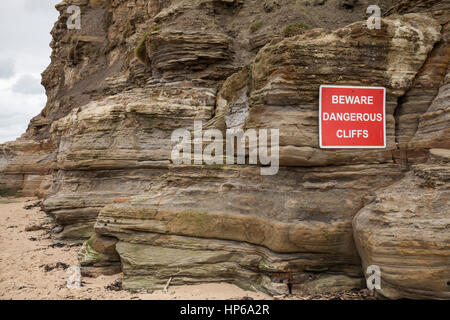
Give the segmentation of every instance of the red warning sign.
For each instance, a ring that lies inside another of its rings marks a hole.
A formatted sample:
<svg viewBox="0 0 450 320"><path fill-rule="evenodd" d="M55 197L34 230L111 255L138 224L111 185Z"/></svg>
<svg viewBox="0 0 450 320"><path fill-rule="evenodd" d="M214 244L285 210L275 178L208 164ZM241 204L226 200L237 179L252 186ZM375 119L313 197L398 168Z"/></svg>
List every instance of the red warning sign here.
<svg viewBox="0 0 450 320"><path fill-rule="evenodd" d="M386 148L385 88L381 87L364 87L342 86L323 85L320 87L319 124L320 148Z"/></svg>

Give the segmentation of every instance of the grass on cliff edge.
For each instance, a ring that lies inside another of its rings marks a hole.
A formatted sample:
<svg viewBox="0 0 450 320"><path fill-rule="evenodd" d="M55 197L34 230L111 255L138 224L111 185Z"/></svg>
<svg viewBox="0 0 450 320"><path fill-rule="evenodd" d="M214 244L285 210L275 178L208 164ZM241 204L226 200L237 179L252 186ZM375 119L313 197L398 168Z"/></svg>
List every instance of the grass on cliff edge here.
<svg viewBox="0 0 450 320"><path fill-rule="evenodd" d="M300 34L309 28L304 24L302 23L294 23L296 24L291 24L284 27L282 31L284 37L291 37Z"/></svg>
<svg viewBox="0 0 450 320"><path fill-rule="evenodd" d="M261 21L257 21L252 24L251 25L249 29L250 33L254 33L260 29L263 25L263 22Z"/></svg>
<svg viewBox="0 0 450 320"><path fill-rule="evenodd" d="M135 53L136 57L143 63L147 65L148 61L146 53L146 49L145 44L148 37L149 36L160 29L162 27L158 25L156 25L144 34L141 40L135 50Z"/></svg>

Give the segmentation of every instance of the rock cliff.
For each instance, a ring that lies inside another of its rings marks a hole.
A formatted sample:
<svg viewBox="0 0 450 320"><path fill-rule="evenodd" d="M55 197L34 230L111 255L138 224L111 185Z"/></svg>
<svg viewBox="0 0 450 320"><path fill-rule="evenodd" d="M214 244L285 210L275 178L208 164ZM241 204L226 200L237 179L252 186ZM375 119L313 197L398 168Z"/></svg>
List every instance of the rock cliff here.
<svg viewBox="0 0 450 320"><path fill-rule="evenodd" d="M57 7L61 14L52 31L52 62L42 76L48 99L46 107L31 123L22 138L0 146L0 188L44 197L44 210L65 228L53 236L65 240L87 240L78 254L84 275L123 272L125 289L161 289L170 277L173 284L225 281L274 294L327 292L364 287L365 269L372 264L381 267L381 288L376 291L387 298L450 298L450 215L448 177L450 140L449 1L419 1L161 0L62 1ZM319 86L323 84L381 86L386 88L387 147L383 149L324 150L319 148L318 129ZM171 160L171 132L182 127L193 131L194 121L202 121L205 127L224 131L229 128L253 129L276 128L280 133L280 171L274 176L260 176L260 165L175 165ZM365 9L375 1L385 13L380 29L367 29ZM66 29L67 8L72 3L81 7L82 27L79 31Z"/></svg>

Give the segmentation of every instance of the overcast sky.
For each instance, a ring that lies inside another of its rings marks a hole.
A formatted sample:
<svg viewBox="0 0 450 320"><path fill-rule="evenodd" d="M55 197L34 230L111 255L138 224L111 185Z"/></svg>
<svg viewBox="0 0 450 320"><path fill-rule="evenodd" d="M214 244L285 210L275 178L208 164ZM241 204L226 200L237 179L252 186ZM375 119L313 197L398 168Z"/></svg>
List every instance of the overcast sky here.
<svg viewBox="0 0 450 320"><path fill-rule="evenodd" d="M46 101L45 91L41 84L41 74L49 64L51 51L49 44L51 40L50 32L58 16L58 11L53 7L61 0L0 0L0 143L13 140L24 133L31 118L37 115L44 108Z"/></svg>

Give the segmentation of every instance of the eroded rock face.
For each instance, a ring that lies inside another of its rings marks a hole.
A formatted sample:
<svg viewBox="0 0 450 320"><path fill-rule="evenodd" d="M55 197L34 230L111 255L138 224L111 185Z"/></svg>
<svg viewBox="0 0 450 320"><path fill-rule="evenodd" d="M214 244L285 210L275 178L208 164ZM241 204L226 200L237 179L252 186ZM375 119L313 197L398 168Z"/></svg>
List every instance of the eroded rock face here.
<svg viewBox="0 0 450 320"><path fill-rule="evenodd" d="M92 225L100 209L117 198L126 198L137 194L149 191L160 175L164 174L168 166L172 146L171 141L171 133L178 128L191 126L194 120L209 120L214 112L215 91L210 88L189 86L187 82L151 88L131 90L87 105L80 109L75 109L66 117L54 123L52 127L52 133L59 146L56 162L59 170L56 174L53 189L54 194L46 199L44 203L45 211L56 217L57 222L67 227L59 236L73 238L88 238L93 231Z"/></svg>
<svg viewBox="0 0 450 320"><path fill-rule="evenodd" d="M443 28L441 41L437 43L414 80L411 88L399 101L399 105L396 111L396 140L400 149L404 152L408 151L408 159L409 163L417 161L415 158L420 157L421 153L416 151L425 148L431 148L438 146L447 148L445 141L448 136L448 118L446 121L446 109L449 105L448 92L448 80L445 80L446 74L448 78L448 63L450 59L450 48L449 44L450 30L450 25L447 23ZM436 142L432 141L436 138Z"/></svg>
<svg viewBox="0 0 450 320"><path fill-rule="evenodd" d="M432 162L415 166L403 179L389 187L379 190L374 201L359 212L354 219L354 232L355 240L362 259L363 267L374 265L380 266L381 271L381 289L377 290L383 296L394 299L405 298L429 298L450 299L449 281L450 277L450 236L449 227L450 223L449 188L450 166L450 155L448 149L436 149L430 151L434 158Z"/></svg>
<svg viewBox="0 0 450 320"><path fill-rule="evenodd" d="M53 30L52 63L42 76L49 98L46 108L33 120L23 138L0 147L0 184L30 191L39 185L46 212L65 228L57 237L74 240L87 239L78 256L84 275L124 272L124 287L131 289L160 289L172 278L172 284L225 281L274 294L328 292L364 287L364 267L378 263L386 276L380 294L390 297L447 297L448 290L443 285L448 238L443 228L448 214L436 209L445 205L448 138L448 13L440 2L429 1L423 5L396 5L389 13L404 14L384 17L381 30L368 30L364 20L367 1L354 2L351 9L331 0L306 8L289 1L143 0L79 1L86 25L80 30L68 31L65 27L67 1L58 4L61 15ZM387 148L382 150L320 150L318 143L318 96L320 84L383 86L387 88ZM230 128L253 129L277 127L280 131L280 170L276 176L260 176L260 165L174 165L171 161L171 132L182 127L192 131L195 120L223 132ZM299 35L284 39L283 28L299 21L312 28ZM419 232L404 234L412 226L398 216L415 204L413 220ZM390 227L378 224L377 219L395 221ZM431 264L416 286L411 283ZM379 1L381 7L387 9L391 1ZM386 210L377 210L377 204L386 202ZM393 253L391 247L398 245L402 248ZM437 184L424 188L428 180Z"/></svg>
<svg viewBox="0 0 450 320"><path fill-rule="evenodd" d="M53 146L51 142L47 140L39 141L24 139L14 142L9 142L0 146L0 188L6 195L13 194L18 191L24 194L36 194L42 197L47 195L50 188L51 170L54 166L54 161Z"/></svg>
<svg viewBox="0 0 450 320"><path fill-rule="evenodd" d="M319 30L266 47L256 57L255 63L227 79L218 94L215 116L206 125L223 130L234 127L259 128L269 124L280 128L282 146L285 135L303 134L289 141L304 143L312 151L302 156L306 160L292 159L281 164L293 166L282 170L274 177L257 177L257 168L221 167L212 170L207 167L170 167L144 195L104 207L96 221L95 228L96 234L118 238L117 249L122 260L124 276L124 286L131 289L163 287L169 274L176 274L175 283L193 283L207 281L231 281L245 287L252 287L271 293L329 291L337 287L345 288L361 286L358 257L355 253L350 228L354 214L371 200L371 191L393 183L403 175L404 167L391 164L375 164L392 162L393 152L330 152L319 150L317 144L317 98L318 86L336 73L333 66L332 53L327 54L327 62L319 60L325 53L317 53L319 65L328 65L329 69L321 73L316 70L311 71L317 78L304 83L294 75L305 75L305 70L297 71L295 56L311 56L310 49L325 41L331 48L336 40L350 51L358 42L375 43L382 47L391 46L391 50L377 56L380 61L375 73L368 71L366 77L387 87L392 117L390 149L396 151L394 116L397 98L407 91L415 75L425 61L435 42L440 39L440 25L425 17L411 15L398 20L385 20L385 29L374 33L372 38L363 33L363 24L355 24L337 31L331 36ZM413 36L418 24L428 31L422 38L422 49L408 45L408 37ZM250 260L244 258L239 248L229 242L246 243L247 252L254 252ZM332 168L317 168L332 163L342 165ZM294 147L285 153L285 158L294 155ZM399 63L400 52L409 54ZM324 258L333 262L333 267L324 263ZM295 167L308 166L313 168L299 170ZM289 123L297 126L289 131ZM306 256L295 252L309 252ZM349 78L342 83L353 83ZM160 271L161 265L170 266ZM315 66L311 60L306 66ZM366 59L359 50L362 61ZM306 92L298 96L297 91Z"/></svg>
<svg viewBox="0 0 450 320"><path fill-rule="evenodd" d="M368 32L365 22L359 22L331 33L320 30L314 30L294 39L290 38L272 46L267 46L260 51L250 72L253 86L249 96L251 106L245 128L275 127L280 129L280 164L291 166L310 166L353 163L387 162L393 157L390 151L397 150L394 113L397 107L398 98L404 94L436 42L440 39L440 24L424 16L406 15L396 20L383 20L383 28ZM318 143L318 115L317 110L319 86L323 84L335 84L383 86L387 88L386 111L387 133L387 148L379 151L320 150Z"/></svg>
<svg viewBox="0 0 450 320"><path fill-rule="evenodd" d="M201 71L212 65L220 70L216 76L223 76L223 71L231 61L232 55L232 40L228 35L208 32L201 32L172 31L168 32L155 32L148 37L146 43L146 53L153 72L163 73L166 78L170 71L179 74L185 72Z"/></svg>
<svg viewBox="0 0 450 320"><path fill-rule="evenodd" d="M416 148L443 148L450 149L450 68L449 68L442 85L439 90L438 93L426 112L420 117L418 128L416 133L412 139L409 145L411 149Z"/></svg>
<svg viewBox="0 0 450 320"><path fill-rule="evenodd" d="M81 249L78 253L78 259L79 259L83 275L89 276L108 275L112 275L121 272L121 268L120 257L116 250L117 240L116 238L94 235L87 241L86 241Z"/></svg>
<svg viewBox="0 0 450 320"><path fill-rule="evenodd" d="M147 194L105 207L101 212L95 224L96 233L119 238L118 249L124 268L124 285L129 288L160 288L165 285L163 278L154 275L162 272L179 274L179 279L174 278L175 283L192 283L208 281L230 281L246 287L253 285L259 289L275 294L288 292L288 285L299 284L298 290L308 290L313 280L335 274L341 275L349 284L361 283L359 261L354 247L351 232L351 220L355 212L363 206L365 196L371 189L390 184L402 176L401 168L393 166L360 166L341 167L337 170L330 168L303 169L284 169L275 176L259 176L257 168L239 166L213 169L206 167L172 167ZM167 265L164 271L157 271L159 265ZM314 275L314 271L320 271L325 274ZM333 290L331 285L323 289ZM304 275L311 272L311 278Z"/></svg>

